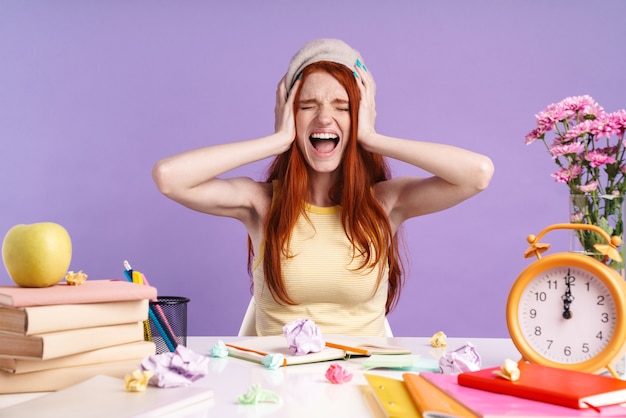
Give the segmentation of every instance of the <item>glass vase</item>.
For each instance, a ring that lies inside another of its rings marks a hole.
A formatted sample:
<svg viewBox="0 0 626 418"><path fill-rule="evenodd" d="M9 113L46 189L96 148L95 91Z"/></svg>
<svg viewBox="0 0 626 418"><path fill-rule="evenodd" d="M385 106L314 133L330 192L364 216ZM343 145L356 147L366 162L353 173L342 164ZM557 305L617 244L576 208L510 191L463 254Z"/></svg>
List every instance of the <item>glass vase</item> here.
<svg viewBox="0 0 626 418"><path fill-rule="evenodd" d="M620 236L623 240L624 224L623 195L600 195L596 193L570 194L570 223L592 224L600 227L611 236ZM599 243L606 244L605 239L595 232L583 230L579 231L572 230L570 236L570 251L582 253L602 261L603 256L594 248L594 244ZM616 361L614 367L622 379L626 379L626 354ZM624 268L624 262L611 261L609 266L617 271L626 280L626 272ZM626 260L625 253L626 245L622 244L619 248L622 260Z"/></svg>
<svg viewBox="0 0 626 418"><path fill-rule="evenodd" d="M570 222L596 225L603 229L610 236L620 236L623 240L624 224L623 195L601 195L597 193L570 194ZM605 239L596 232L584 230L571 231L570 238L570 251L584 254L602 261L603 257L594 247L595 243L606 244ZM609 266L619 272L625 278L624 263L611 260ZM625 245L618 247L623 260L625 259Z"/></svg>

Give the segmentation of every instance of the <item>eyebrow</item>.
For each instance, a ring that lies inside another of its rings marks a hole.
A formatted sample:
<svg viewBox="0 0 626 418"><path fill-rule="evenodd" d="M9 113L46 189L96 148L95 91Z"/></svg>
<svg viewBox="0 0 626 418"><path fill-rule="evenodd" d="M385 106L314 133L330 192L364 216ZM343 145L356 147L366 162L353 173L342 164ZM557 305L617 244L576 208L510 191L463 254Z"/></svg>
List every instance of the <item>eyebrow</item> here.
<svg viewBox="0 0 626 418"><path fill-rule="evenodd" d="M314 104L318 102L318 100L314 98L309 98L311 99L307 99L299 100L298 104ZM335 98L337 99L333 99L331 103L334 104L349 104L349 100L347 99Z"/></svg>

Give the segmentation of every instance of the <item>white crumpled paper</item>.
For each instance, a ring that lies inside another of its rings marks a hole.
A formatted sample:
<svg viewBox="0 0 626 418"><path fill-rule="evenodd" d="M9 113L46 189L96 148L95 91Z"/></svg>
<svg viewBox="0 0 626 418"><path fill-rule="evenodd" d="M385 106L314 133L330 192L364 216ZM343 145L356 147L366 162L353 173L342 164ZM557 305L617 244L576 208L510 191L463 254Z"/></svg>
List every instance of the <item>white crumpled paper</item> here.
<svg viewBox="0 0 626 418"><path fill-rule="evenodd" d="M321 351L325 346L325 341L322 336L321 332L314 322L308 319L298 319L287 324L283 327L283 331L288 343L290 352L294 355L304 355Z"/></svg>
<svg viewBox="0 0 626 418"><path fill-rule="evenodd" d="M157 386L162 388L186 386L200 379L208 374L209 358L205 356L198 354L182 345L178 345L175 352L169 352L150 356L143 359L141 363L142 370L149 370L155 373L150 379L149 384L153 386Z"/></svg>
<svg viewBox="0 0 626 418"><path fill-rule="evenodd" d="M443 374L455 375L463 372L480 370L481 360L480 356L473 345L468 342L463 346L451 352L444 353L439 360L439 365Z"/></svg>

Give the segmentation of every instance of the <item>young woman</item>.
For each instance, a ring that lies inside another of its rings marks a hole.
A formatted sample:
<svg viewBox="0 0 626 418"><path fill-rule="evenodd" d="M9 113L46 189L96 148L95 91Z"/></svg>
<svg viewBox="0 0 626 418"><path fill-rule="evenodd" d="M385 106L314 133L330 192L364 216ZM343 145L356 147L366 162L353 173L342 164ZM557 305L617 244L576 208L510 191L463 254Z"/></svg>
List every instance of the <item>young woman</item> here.
<svg viewBox="0 0 626 418"><path fill-rule="evenodd" d="M402 285L402 264L398 249L397 231L406 219L448 209L488 187L493 171L492 161L485 156L452 146L385 136L375 130L375 83L358 52L342 41L333 38L310 41L293 57L286 76L278 83L275 112L275 132L269 136L240 142L210 146L182 153L159 161L154 167L153 176L160 191L171 199L200 212L239 219L249 234L249 265L253 279L257 334L262 335L281 334L283 325L297 319L312 319L323 333L384 335L384 317L397 303ZM231 170L246 164L273 157L266 181L220 177ZM431 174L427 177L391 177L384 158L403 161Z"/></svg>

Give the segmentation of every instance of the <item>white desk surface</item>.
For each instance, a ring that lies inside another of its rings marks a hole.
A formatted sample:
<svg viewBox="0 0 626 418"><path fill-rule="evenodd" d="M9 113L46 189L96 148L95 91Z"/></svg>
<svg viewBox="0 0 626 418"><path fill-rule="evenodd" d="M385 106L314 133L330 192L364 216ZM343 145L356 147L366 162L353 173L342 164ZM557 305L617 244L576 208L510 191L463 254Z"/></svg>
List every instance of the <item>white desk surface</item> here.
<svg viewBox="0 0 626 418"><path fill-rule="evenodd" d="M356 358L338 362L353 373L354 377L350 383L335 385L326 380L324 374L331 362L283 367L276 370L270 370L259 364L230 357L226 358L210 358L210 373L204 378L193 383L193 385L211 388L214 393L213 399L184 409L170 416L181 417L296 417L300 418L315 417L327 417L362 418L373 417L363 398L360 386L367 385L364 372L395 377L401 379L402 372L389 370L364 370L362 366L363 359ZM520 356L510 339L490 338L448 338L446 348L433 348L429 342L429 337L395 337L380 339L388 343L410 348L414 354L418 354L423 358L439 358L443 352L455 350L468 342L474 345L482 360L482 367L490 367L502 365L506 357L517 360ZM280 404L239 405L236 397L245 393L252 384L260 384L262 388L278 393L282 399ZM227 343L251 337L219 337L188 337L187 346L199 354L209 355L211 347L220 339ZM0 418L2 415L2 408L32 399L44 394L29 394L0 395Z"/></svg>

